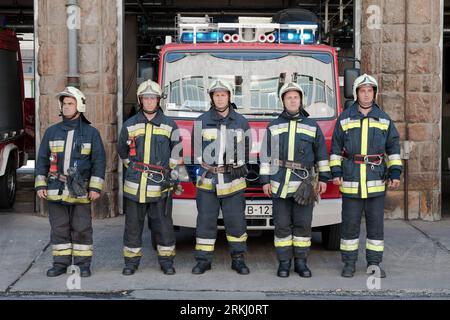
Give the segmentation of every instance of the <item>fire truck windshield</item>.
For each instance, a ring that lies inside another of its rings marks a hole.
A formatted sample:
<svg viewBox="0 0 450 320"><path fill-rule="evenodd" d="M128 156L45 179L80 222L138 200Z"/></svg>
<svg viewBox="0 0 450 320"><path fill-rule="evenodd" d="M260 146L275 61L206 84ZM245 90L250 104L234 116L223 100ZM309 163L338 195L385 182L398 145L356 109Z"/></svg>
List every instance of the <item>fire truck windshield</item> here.
<svg viewBox="0 0 450 320"><path fill-rule="evenodd" d="M166 97L162 103L168 115L194 117L210 108L210 100L207 90L210 83L218 78L228 81L233 87L232 100L236 105L239 113L252 117L267 116L275 116L283 110L278 95L279 88L286 82L297 82L304 90L306 101L306 110L313 119L326 119L336 117L336 89L332 56L327 53L317 52L293 52L227 51L217 52L193 51L191 52L173 52L166 54L164 59L163 86Z"/></svg>

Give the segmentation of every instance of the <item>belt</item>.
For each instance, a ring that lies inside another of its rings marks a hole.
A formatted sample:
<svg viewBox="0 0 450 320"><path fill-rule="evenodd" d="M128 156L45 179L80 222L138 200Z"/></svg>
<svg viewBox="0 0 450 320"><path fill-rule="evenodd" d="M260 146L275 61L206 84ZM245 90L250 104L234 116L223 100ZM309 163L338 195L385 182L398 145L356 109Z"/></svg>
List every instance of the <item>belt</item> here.
<svg viewBox="0 0 450 320"><path fill-rule="evenodd" d="M156 165L148 164L141 162L134 162L133 160L131 168L137 171L142 172L146 172L157 171L162 174L168 171L168 169L164 167Z"/></svg>
<svg viewBox="0 0 450 320"><path fill-rule="evenodd" d="M64 183L67 182L67 176L65 175L63 175L59 173L49 173L49 176L52 177L53 177Z"/></svg>
<svg viewBox="0 0 450 320"><path fill-rule="evenodd" d="M274 161L274 165L290 169L299 170L310 170L311 168L312 167L307 167L302 164L287 160L281 160L275 159Z"/></svg>
<svg viewBox="0 0 450 320"><path fill-rule="evenodd" d="M226 173L230 173L231 171L231 167L230 165L218 166L211 166L209 165L204 162L202 162L201 166L208 171L215 174L222 173L220 174Z"/></svg>
<svg viewBox="0 0 450 320"><path fill-rule="evenodd" d="M377 166L382 164L384 156L384 154L376 154L368 155L357 154L353 155L353 162L356 164L364 164L377 165Z"/></svg>
<svg viewBox="0 0 450 320"><path fill-rule="evenodd" d="M207 169L202 174L199 181L199 185L202 185L208 171L214 174L219 174L230 173L231 171L232 166L231 165L217 166L211 166L207 164L204 162L202 162L201 165L202 168Z"/></svg>

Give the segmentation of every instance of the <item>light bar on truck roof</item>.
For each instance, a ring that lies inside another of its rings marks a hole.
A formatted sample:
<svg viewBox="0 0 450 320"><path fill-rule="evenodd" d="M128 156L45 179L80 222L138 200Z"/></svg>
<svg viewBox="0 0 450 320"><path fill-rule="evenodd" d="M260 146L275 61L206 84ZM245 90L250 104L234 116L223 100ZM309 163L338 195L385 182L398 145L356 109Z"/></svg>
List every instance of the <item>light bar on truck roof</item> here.
<svg viewBox="0 0 450 320"><path fill-rule="evenodd" d="M309 22L299 22L298 24L258 23L247 23L179 23L178 28L178 37L179 41L184 43L225 42L267 42L288 43L313 44L317 42L318 24Z"/></svg>

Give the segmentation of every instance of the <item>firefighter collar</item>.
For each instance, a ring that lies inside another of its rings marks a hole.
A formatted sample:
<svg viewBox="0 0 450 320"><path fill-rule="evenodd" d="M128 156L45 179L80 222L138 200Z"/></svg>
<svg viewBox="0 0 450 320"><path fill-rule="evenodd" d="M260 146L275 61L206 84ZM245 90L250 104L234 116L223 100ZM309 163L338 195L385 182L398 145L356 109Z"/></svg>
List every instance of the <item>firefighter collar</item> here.
<svg viewBox="0 0 450 320"><path fill-rule="evenodd" d="M63 130L69 131L74 129L78 127L80 123L80 119L79 118L75 119L66 119L64 117L62 123L61 121L61 126Z"/></svg>
<svg viewBox="0 0 450 320"><path fill-rule="evenodd" d="M299 120L304 118L309 117L309 113L305 110L302 107L299 112L297 114L293 115L289 113L285 110L280 114L280 116L286 119L291 120Z"/></svg>
<svg viewBox="0 0 450 320"><path fill-rule="evenodd" d="M212 107L210 108L211 116L212 120L219 121L223 121L224 119L228 119L235 120L236 116L236 113L233 107L230 106L229 108L229 112L227 116L225 118L221 117L214 107Z"/></svg>
<svg viewBox="0 0 450 320"><path fill-rule="evenodd" d="M379 106L375 103L373 103L371 111L368 113L367 117L369 118L373 118L378 119L383 118L383 114ZM359 112L358 107L358 103L354 103L350 108L350 117L353 118L363 118L364 116Z"/></svg>
<svg viewBox="0 0 450 320"><path fill-rule="evenodd" d="M149 122L157 126L160 126L162 122L163 118L163 113L159 107L153 119L149 121L145 116L143 110L140 110L138 113L138 118L139 122L141 122L145 123Z"/></svg>

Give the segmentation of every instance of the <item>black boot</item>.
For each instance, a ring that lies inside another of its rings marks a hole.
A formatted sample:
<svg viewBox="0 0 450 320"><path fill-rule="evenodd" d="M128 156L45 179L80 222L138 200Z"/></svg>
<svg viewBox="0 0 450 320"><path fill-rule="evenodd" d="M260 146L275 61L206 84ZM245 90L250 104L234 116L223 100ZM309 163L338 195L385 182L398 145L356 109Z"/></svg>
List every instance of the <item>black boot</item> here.
<svg viewBox="0 0 450 320"><path fill-rule="evenodd" d="M203 262L198 262L197 263L192 270L192 273L195 274L202 274L206 271L211 269L211 264L207 262Z"/></svg>
<svg viewBox="0 0 450 320"><path fill-rule="evenodd" d="M47 274L48 277L56 277L63 274L67 272L67 268L66 266L58 265L54 265L52 268L48 269Z"/></svg>
<svg viewBox="0 0 450 320"><path fill-rule="evenodd" d="M375 274L375 275L380 277L381 278L386 278L386 274L385 270L380 266L382 265L376 264L368 264L367 267L367 274ZM379 268L379 272L378 270Z"/></svg>
<svg viewBox="0 0 450 320"><path fill-rule="evenodd" d="M91 275L90 267L88 266L82 266L84 267L80 267L80 276L83 277L90 277Z"/></svg>
<svg viewBox="0 0 450 320"><path fill-rule="evenodd" d="M168 275L172 275L176 273L176 272L174 268L172 263L163 263L165 264L161 264L161 270L162 270L164 274Z"/></svg>
<svg viewBox="0 0 450 320"><path fill-rule="evenodd" d="M278 269L277 274L278 277L289 277L291 265L291 261L289 260L284 260L286 261L281 261L280 260Z"/></svg>
<svg viewBox="0 0 450 320"><path fill-rule="evenodd" d="M342 271L341 276L344 277L353 277L355 272L355 262L345 262L345 264Z"/></svg>
<svg viewBox="0 0 450 320"><path fill-rule="evenodd" d="M239 254L235 255L232 255L232 261L231 268L240 274L245 275L249 274L250 272L249 268L247 267L245 263L243 254Z"/></svg>
<svg viewBox="0 0 450 320"><path fill-rule="evenodd" d="M133 275L138 268L138 266L130 265L126 265L122 272L122 274L126 276Z"/></svg>
<svg viewBox="0 0 450 320"><path fill-rule="evenodd" d="M311 271L308 267L306 263L306 259L295 259L294 267L294 271L299 274L300 277L303 277L308 278L312 276Z"/></svg>

